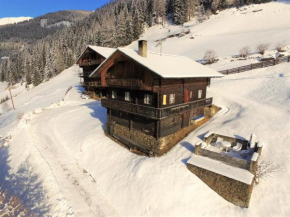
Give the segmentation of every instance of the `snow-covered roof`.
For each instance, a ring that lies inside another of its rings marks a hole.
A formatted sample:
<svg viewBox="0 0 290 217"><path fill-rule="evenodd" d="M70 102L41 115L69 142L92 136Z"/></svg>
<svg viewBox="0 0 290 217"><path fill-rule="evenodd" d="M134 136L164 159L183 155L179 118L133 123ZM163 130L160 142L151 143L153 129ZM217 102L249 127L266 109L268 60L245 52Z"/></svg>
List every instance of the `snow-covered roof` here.
<svg viewBox="0 0 290 217"><path fill-rule="evenodd" d="M133 59L140 64L157 74L164 78L181 78L214 77L222 77L225 76L208 67L202 65L187 57L183 56L179 56L169 55L165 54L161 55L157 53L149 52L147 54L147 58L140 56L137 51L131 49L123 48L117 48L116 52L118 51L122 53L126 56ZM93 76L110 58L114 53L109 57L89 76Z"/></svg>
<svg viewBox="0 0 290 217"><path fill-rule="evenodd" d="M77 60L78 63L79 60L83 55L88 48L92 49L93 50L97 53L104 57L105 58L107 58L117 49L105 47L96 46L88 45L84 50L80 56Z"/></svg>
<svg viewBox="0 0 290 217"><path fill-rule="evenodd" d="M188 161L187 163L207 170L238 181L242 182L246 184L251 185L254 175L247 170L231 166L221 162L206 157L195 155L193 155Z"/></svg>

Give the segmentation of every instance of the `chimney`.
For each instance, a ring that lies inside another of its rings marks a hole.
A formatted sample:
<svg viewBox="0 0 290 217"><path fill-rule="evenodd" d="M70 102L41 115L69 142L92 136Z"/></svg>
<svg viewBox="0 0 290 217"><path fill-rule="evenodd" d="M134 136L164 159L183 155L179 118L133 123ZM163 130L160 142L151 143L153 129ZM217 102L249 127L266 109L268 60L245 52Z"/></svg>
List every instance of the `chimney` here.
<svg viewBox="0 0 290 217"><path fill-rule="evenodd" d="M138 47L139 55L145 58L147 58L147 41L145 40L139 40L138 45Z"/></svg>

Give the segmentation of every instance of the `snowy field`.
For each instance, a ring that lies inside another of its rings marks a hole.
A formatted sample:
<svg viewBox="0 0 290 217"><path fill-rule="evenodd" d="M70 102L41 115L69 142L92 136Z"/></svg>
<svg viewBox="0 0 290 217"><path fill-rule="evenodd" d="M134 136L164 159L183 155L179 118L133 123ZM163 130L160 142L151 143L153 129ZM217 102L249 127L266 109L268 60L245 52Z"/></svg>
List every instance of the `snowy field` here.
<svg viewBox="0 0 290 217"><path fill-rule="evenodd" d="M75 66L65 71L55 78L28 91L24 86L18 85L12 89L17 111L10 110L0 116L0 136L7 137L11 136L11 141L4 144L0 143L0 185L22 199L27 207L40 216L290 216L290 151L287 146L290 142L290 62L275 66L228 76L221 79L213 79L207 97L214 97L214 103L223 108L212 120L189 135L167 154L159 158L147 158L133 154L106 137L104 131L106 120L106 110L96 101L82 98L78 74L81 70ZM249 209L241 209L224 200L194 175L187 170L186 163L194 151L194 144L209 131L248 138L254 132L260 141L266 143L261 158L272 160L279 167L279 171L264 180L254 189ZM232 9L222 12L201 24L188 23L191 32L199 36L194 39L189 39L189 35L179 38L172 38L163 43L164 53L189 56L194 59L201 59L208 48L215 49L219 56L226 59L211 67L235 66L228 57L238 54L240 48L247 45L254 49L259 42L271 42L272 46L282 41L290 45L290 4L272 3L248 7L247 10L239 11ZM149 40L149 50L156 51L160 50L153 41L169 30L154 26L144 34ZM8 95L7 83L0 83L0 99ZM128 47L136 49L136 42ZM174 31L181 27L169 26ZM263 8L261 12L251 12ZM65 95L69 87L74 87Z"/></svg>
<svg viewBox="0 0 290 217"><path fill-rule="evenodd" d="M63 76L69 86L71 83L74 87L62 102L48 106L43 99L41 103L34 100L23 106L36 111L26 113L15 128L8 135L12 135L12 141L1 149L1 165L8 165L1 169L1 179L7 174L5 185L12 188L26 203L28 207L32 208L41 215L66 216L181 216L189 215L200 216L286 216L290 214L290 186L289 159L290 151L286 148L290 141L290 74L289 63L229 76L222 79L214 79L207 95L214 98L214 103L223 107L222 111L210 122L192 133L175 147L171 152L160 158L148 158L136 155L131 153L106 137L103 132L106 119L106 110L100 106L100 102L82 99L79 88L76 84L78 80L76 73L77 68L72 68L64 72L61 76L54 79L53 84ZM266 143L262 156L266 159L270 159L280 166L280 171L262 182L254 189L249 209L242 209L227 202L220 197L195 176L187 170L186 163L194 151L194 145L207 131L215 131L221 133L249 138L251 133L255 133L261 141ZM5 129L2 120L12 115L12 111L8 114L0 116L1 124L1 134ZM54 86L47 88L43 84L39 91L53 92ZM61 98L56 95L51 100L57 102ZM46 109L35 109L41 107Z"/></svg>
<svg viewBox="0 0 290 217"><path fill-rule="evenodd" d="M179 33L184 30L189 30L192 32L185 36L166 39L162 46L163 53L168 54L180 55L187 56L195 60L201 60L208 49L216 51L218 57L227 57L234 55L238 55L240 49L246 46L250 47L252 53L255 53L257 45L261 43L269 43L269 48L273 50L278 42L286 45L290 45L290 3L288 0L286 3L278 2L272 2L265 4L245 6L239 9L234 8L223 11L216 15L211 16L209 19L199 24L194 20L181 26L168 25L164 27L160 25L149 28L145 33L142 38L148 40L148 49L153 52L160 52L161 47L155 41L159 39L164 38L173 33ZM227 63L224 60L212 67L220 70L248 64L256 62L255 61L238 61ZM137 49L137 41L128 46L133 49ZM189 38L193 35L194 39Z"/></svg>

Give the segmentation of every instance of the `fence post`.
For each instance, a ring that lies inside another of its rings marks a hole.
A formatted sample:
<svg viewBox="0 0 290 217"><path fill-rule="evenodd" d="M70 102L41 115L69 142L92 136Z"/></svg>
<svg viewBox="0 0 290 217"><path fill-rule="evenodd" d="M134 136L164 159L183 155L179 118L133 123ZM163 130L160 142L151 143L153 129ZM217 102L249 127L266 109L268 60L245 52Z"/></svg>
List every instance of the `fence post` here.
<svg viewBox="0 0 290 217"><path fill-rule="evenodd" d="M253 70L253 64L251 64L251 70Z"/></svg>
<svg viewBox="0 0 290 217"><path fill-rule="evenodd" d="M229 70L227 70L227 75L229 75ZM288 62L289 62L289 61L288 60Z"/></svg>
<svg viewBox="0 0 290 217"><path fill-rule="evenodd" d="M263 68L263 61L261 64L261 68Z"/></svg>
<svg viewBox="0 0 290 217"><path fill-rule="evenodd" d="M238 73L240 73L240 68L238 68Z"/></svg>
<svg viewBox="0 0 290 217"><path fill-rule="evenodd" d="M290 56L288 56L288 62L290 62Z"/></svg>
<svg viewBox="0 0 290 217"><path fill-rule="evenodd" d="M276 65L276 60L274 58L273 63L273 65Z"/></svg>

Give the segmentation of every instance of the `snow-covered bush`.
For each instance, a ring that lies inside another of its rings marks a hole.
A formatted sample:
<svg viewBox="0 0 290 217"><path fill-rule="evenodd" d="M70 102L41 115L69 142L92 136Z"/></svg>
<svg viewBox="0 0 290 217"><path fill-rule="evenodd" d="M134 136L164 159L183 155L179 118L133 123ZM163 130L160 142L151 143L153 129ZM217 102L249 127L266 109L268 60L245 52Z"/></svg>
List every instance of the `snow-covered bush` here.
<svg viewBox="0 0 290 217"><path fill-rule="evenodd" d="M262 179L266 179L264 178L275 175L275 173L279 171L279 166L275 164L272 160L267 159L263 159L258 162L257 172L256 170L255 178L254 183L255 181L255 185L258 185Z"/></svg>
<svg viewBox="0 0 290 217"><path fill-rule="evenodd" d="M259 54L264 55L265 51L269 48L269 44L267 43L262 43L258 45L257 48L258 53L261 53Z"/></svg>
<svg viewBox="0 0 290 217"><path fill-rule="evenodd" d="M250 53L250 51L251 51L249 46L245 46L247 47L243 47L243 48L239 50L239 53L240 57L247 58Z"/></svg>
<svg viewBox="0 0 290 217"><path fill-rule="evenodd" d="M280 42L276 44L275 48L278 52L282 52L284 47L286 46L285 43L286 42Z"/></svg>
<svg viewBox="0 0 290 217"><path fill-rule="evenodd" d="M216 60L217 56L215 51L213 50L207 50L205 54L203 59L208 63L210 64L214 62Z"/></svg>

